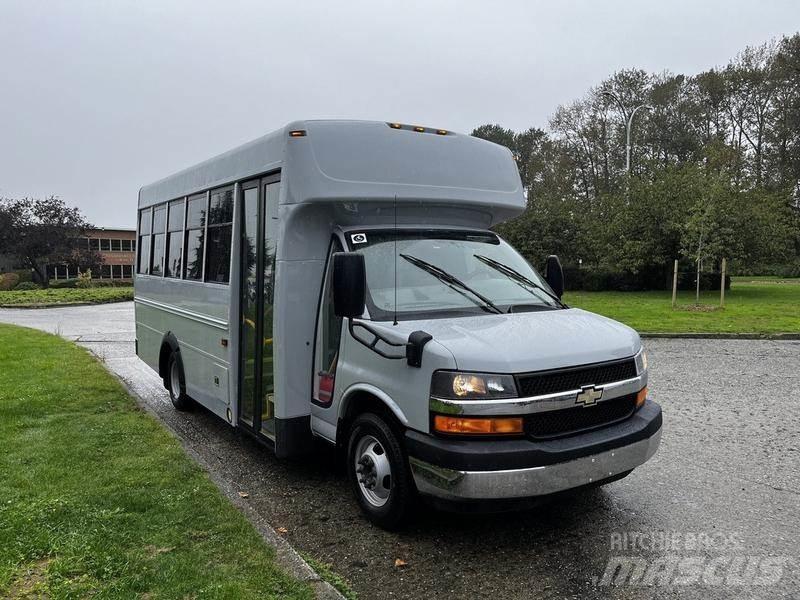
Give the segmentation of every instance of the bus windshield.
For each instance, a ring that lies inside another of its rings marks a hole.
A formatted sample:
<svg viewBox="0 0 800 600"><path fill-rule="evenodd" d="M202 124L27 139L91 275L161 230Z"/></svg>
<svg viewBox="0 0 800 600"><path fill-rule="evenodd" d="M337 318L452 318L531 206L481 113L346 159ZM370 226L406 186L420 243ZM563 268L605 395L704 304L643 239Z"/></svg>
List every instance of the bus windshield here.
<svg viewBox="0 0 800 600"><path fill-rule="evenodd" d="M508 244L491 232L447 230L400 230L351 232L346 235L350 249L365 255L367 290L366 302L370 317L375 320L391 320L396 316L404 320L466 315L532 311L557 309L563 306L544 280L529 263Z"/></svg>

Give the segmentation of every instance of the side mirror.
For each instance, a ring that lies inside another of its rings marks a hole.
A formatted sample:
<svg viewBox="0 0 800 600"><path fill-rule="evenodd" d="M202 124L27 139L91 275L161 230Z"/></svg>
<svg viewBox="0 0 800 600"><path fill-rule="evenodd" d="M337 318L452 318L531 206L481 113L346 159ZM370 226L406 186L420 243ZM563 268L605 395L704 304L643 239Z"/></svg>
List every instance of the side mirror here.
<svg viewBox="0 0 800 600"><path fill-rule="evenodd" d="M333 287L334 309L336 316L350 318L361 316L364 312L366 287L365 274L365 262L363 254L355 253L340 252L333 254Z"/></svg>
<svg viewBox="0 0 800 600"><path fill-rule="evenodd" d="M559 299L562 298L564 291L564 279L563 270L560 261L556 255L551 255L547 257L545 272L545 280Z"/></svg>

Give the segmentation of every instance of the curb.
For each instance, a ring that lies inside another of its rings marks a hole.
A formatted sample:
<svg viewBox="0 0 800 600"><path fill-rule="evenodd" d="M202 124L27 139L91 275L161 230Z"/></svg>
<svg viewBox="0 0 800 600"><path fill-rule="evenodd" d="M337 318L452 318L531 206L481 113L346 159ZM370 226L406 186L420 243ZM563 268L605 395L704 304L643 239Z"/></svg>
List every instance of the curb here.
<svg viewBox="0 0 800 600"><path fill-rule="evenodd" d="M0 308L7 309L32 309L36 310L41 309L46 309L89 306L95 306L134 301L126 299L106 302L72 302L48 304L0 304Z"/></svg>
<svg viewBox="0 0 800 600"><path fill-rule="evenodd" d="M7 309L45 309L66 307L89 306L95 305L97 303L83 302L74 302L72 303L44 304L0 304L0 308Z"/></svg>
<svg viewBox="0 0 800 600"><path fill-rule="evenodd" d="M212 465L190 447L180 433L160 418L156 412L143 401L124 379L106 367L104 363L88 348L81 346L93 355L135 400L137 405L154 418L179 441L180 445L190 458L201 467L226 498L240 510L262 538L276 553L276 564L295 579L307 583L313 590L316 598L323 600L346 600L342 594L315 571L284 538L279 535L250 505L245 502L224 478L215 471Z"/></svg>
<svg viewBox="0 0 800 600"><path fill-rule="evenodd" d="M761 333L672 333L668 332L664 333L654 333L640 332L640 337L643 338L657 339L664 338L668 339L672 338L677 339L711 339L734 340L800 340L800 333L775 333L771 334Z"/></svg>

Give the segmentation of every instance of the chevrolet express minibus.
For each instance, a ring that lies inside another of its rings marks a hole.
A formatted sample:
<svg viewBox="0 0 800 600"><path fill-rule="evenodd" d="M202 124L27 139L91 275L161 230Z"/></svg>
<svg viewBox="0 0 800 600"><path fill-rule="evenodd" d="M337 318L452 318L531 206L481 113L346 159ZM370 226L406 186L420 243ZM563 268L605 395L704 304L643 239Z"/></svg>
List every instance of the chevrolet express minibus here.
<svg viewBox="0 0 800 600"><path fill-rule="evenodd" d="M271 446L279 458L311 452L316 437L341 450L356 499L369 519L386 528L399 524L417 494L440 504L489 504L539 497L621 478L653 456L660 442L661 409L647 397L647 360L637 332L615 321L563 304L563 275L557 258L550 257L543 277L490 227L523 212L527 203L511 152L502 146L451 131L396 123L352 121L300 121L139 190L138 253L135 279L136 354L160 374L177 410L198 404Z"/></svg>

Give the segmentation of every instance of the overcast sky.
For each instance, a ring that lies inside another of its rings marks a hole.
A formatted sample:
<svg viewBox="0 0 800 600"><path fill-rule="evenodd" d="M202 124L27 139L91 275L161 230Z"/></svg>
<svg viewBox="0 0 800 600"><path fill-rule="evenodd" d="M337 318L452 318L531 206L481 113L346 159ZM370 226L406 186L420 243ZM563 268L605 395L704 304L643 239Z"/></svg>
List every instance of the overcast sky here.
<svg viewBox="0 0 800 600"><path fill-rule="evenodd" d="M57 195L80 208L96 226L134 226L138 187L300 118L357 118L402 121L468 132L478 125L492 121L515 129L546 125L557 105L573 100L617 69L631 67L691 74L724 63L745 47L800 28L800 3L796 0L523 1L396 1L242 1L0 0L0 197Z"/></svg>

